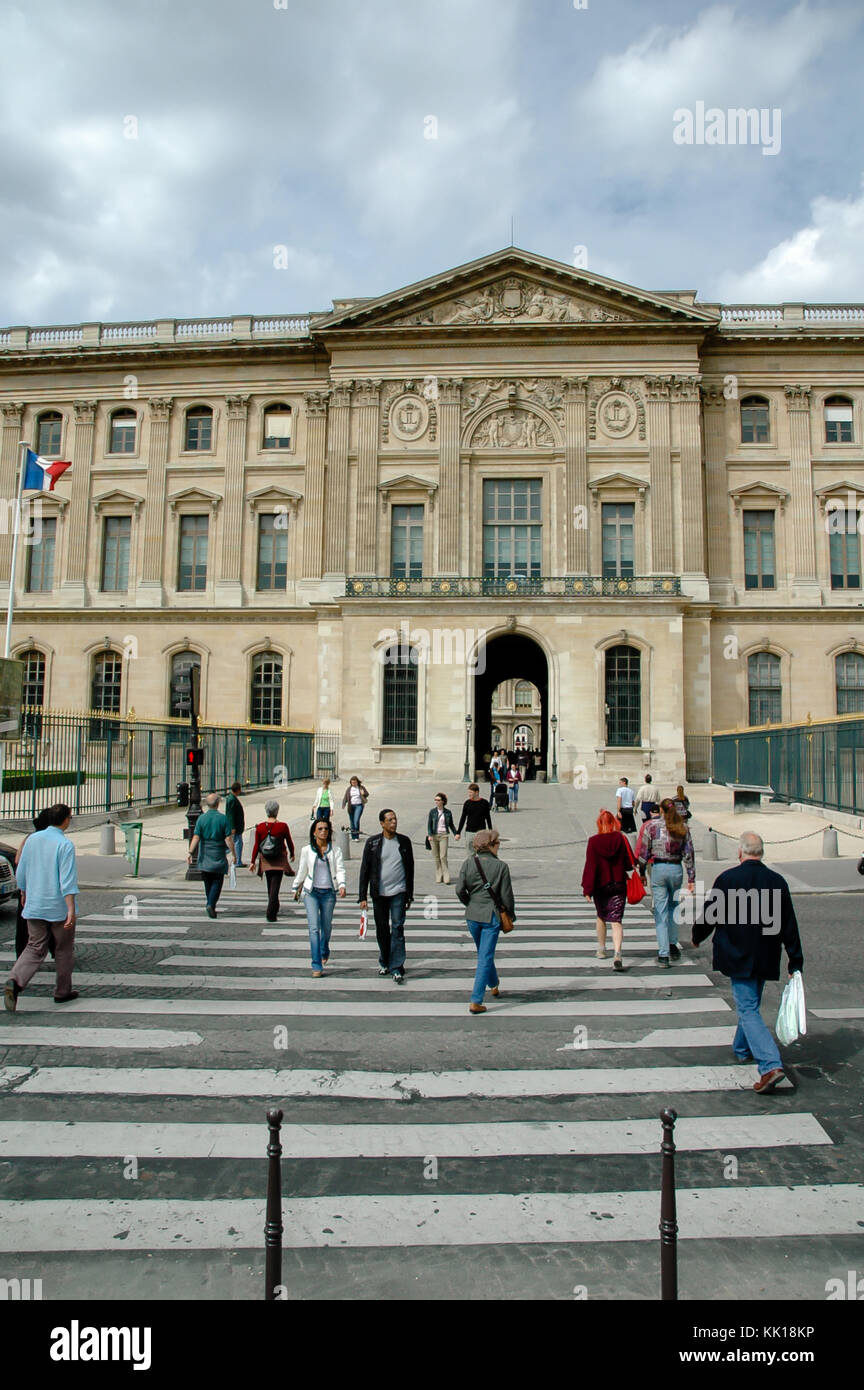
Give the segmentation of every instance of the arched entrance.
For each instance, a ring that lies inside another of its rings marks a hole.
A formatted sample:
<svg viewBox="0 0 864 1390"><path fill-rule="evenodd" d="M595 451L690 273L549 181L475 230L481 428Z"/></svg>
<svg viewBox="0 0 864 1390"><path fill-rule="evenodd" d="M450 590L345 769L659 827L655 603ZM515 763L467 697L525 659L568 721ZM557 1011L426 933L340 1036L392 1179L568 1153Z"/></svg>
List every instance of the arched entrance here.
<svg viewBox="0 0 864 1390"><path fill-rule="evenodd" d="M541 647L532 639L520 634L506 633L488 640L485 649L485 663L482 658L477 664L482 668L475 676L474 703L474 759L471 769L484 767L484 757L494 746L492 732L494 720L492 705L492 695L496 688L504 681L527 681L536 687L540 694L541 712L539 721L540 737L534 743L540 755L539 768L545 770L547 766L549 699L549 675L547 658Z"/></svg>

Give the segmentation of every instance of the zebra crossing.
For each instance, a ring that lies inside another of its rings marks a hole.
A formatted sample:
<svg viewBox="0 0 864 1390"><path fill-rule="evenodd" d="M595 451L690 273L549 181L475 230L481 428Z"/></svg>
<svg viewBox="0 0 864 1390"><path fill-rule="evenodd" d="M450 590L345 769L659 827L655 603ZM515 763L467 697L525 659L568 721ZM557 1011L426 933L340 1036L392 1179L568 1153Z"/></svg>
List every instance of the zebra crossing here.
<svg viewBox="0 0 864 1390"><path fill-rule="evenodd" d="M263 1243L265 1110L283 1108L284 1252L307 1250L388 1251L395 1260L432 1247L501 1246L520 1258L528 1248L565 1245L588 1268L596 1243L650 1248L657 1239L659 1110L670 1103L678 1110L680 1240L685 1243L726 1239L738 1229L755 1238L862 1234L862 1185L841 1179L830 1133L789 1084L770 1099L751 1093L755 1072L731 1057L734 1014L710 976L685 952L673 971L657 971L652 917L642 905L626 912L623 973L597 957L592 905L538 892L520 901L517 931L498 945L501 995L480 1019L467 1014L475 954L456 898L422 898L409 913L407 976L402 988L378 976L374 928L360 941L356 902L337 902L329 965L323 979L311 978L303 908L289 901L274 926L266 925L261 891L225 889L216 922L204 917L199 888L171 890L90 915L80 921L75 982L81 997L57 1011L46 968L2 1022L0 1153L0 1248L8 1258L60 1260L74 1252L102 1252L117 1281L137 1253L246 1251L260 1264ZM728 1178L730 1157L757 1180ZM7 931L0 956L11 960Z"/></svg>

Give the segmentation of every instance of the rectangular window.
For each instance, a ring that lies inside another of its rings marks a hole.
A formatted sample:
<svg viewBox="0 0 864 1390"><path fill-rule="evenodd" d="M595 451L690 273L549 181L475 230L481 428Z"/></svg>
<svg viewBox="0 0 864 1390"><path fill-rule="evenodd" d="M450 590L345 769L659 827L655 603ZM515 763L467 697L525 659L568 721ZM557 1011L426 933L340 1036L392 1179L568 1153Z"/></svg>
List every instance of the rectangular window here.
<svg viewBox="0 0 864 1390"><path fill-rule="evenodd" d="M41 537L38 543L28 546L28 554L26 584L26 591L36 593L52 592L54 581L54 571L57 519L44 517L41 520Z"/></svg>
<svg viewBox="0 0 864 1390"><path fill-rule="evenodd" d="M399 645L392 647L392 662L384 665L383 714L382 742L386 745L415 745L417 741L418 677L417 666L412 660L402 660Z"/></svg>
<svg viewBox="0 0 864 1390"><path fill-rule="evenodd" d="M745 589L775 589L775 561L774 512L769 510L743 512Z"/></svg>
<svg viewBox="0 0 864 1390"><path fill-rule="evenodd" d="M104 522L103 537L103 553L101 590L105 592L127 592L131 535L131 517L107 517Z"/></svg>
<svg viewBox="0 0 864 1390"><path fill-rule="evenodd" d="M634 574L634 504L602 504L602 578L632 578Z"/></svg>
<svg viewBox="0 0 864 1390"><path fill-rule="evenodd" d="M185 515L180 517L180 537L178 591L199 591L205 589L207 577L208 517L203 515Z"/></svg>
<svg viewBox="0 0 864 1390"><path fill-rule="evenodd" d="M781 708L781 692L780 688L770 689L756 689L751 686L749 693L749 721L751 725L760 725L770 723L779 723L782 717Z"/></svg>
<svg viewBox="0 0 864 1390"><path fill-rule="evenodd" d="M112 418L111 426L110 452L114 454L119 453L134 453L136 446L137 420L134 415L116 415Z"/></svg>
<svg viewBox="0 0 864 1390"><path fill-rule="evenodd" d="M845 521L847 527L842 531L830 531L829 538L831 589L861 589L861 572L860 543L857 527L858 516L857 511L841 510L831 516L836 519L834 523Z"/></svg>
<svg viewBox="0 0 864 1390"><path fill-rule="evenodd" d="M488 579L510 577L537 578L541 576L542 554L542 485L540 480L485 480L483 495L483 576Z"/></svg>
<svg viewBox="0 0 864 1390"><path fill-rule="evenodd" d="M424 509L422 505L392 506L391 513L391 577L409 579L422 578L423 568L423 543Z"/></svg>
<svg viewBox="0 0 864 1390"><path fill-rule="evenodd" d="M287 553L288 549L287 512L276 514L267 514L259 516L257 584L257 591L285 591L287 587Z"/></svg>

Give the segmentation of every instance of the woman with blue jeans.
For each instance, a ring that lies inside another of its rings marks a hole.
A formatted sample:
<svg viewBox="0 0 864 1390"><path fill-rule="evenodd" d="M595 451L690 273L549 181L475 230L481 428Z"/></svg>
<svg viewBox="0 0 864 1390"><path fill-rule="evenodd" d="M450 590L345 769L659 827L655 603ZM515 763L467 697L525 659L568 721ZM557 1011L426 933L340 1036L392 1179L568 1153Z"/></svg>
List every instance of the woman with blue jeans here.
<svg viewBox="0 0 864 1390"><path fill-rule="evenodd" d="M318 819L312 826L311 844L303 847L296 876L293 882L296 900L302 895L307 916L313 977L320 978L330 957L330 939L336 896L344 898L346 892L344 862L340 849L332 844L332 826L329 820Z"/></svg>
<svg viewBox="0 0 864 1390"><path fill-rule="evenodd" d="M483 1001L486 989L490 987L493 997L499 997L499 978L495 965L495 953L501 925L496 908L496 901L515 921L515 906L509 868L497 858L500 841L497 831L483 829L473 839L474 856L467 856L461 868L456 890L466 909L466 924L477 949L478 957L469 1010L473 1015L487 1011ZM482 866L483 874L478 867L478 862Z"/></svg>
<svg viewBox="0 0 864 1390"><path fill-rule="evenodd" d="M647 863L652 863L651 885L658 950L658 966L669 969L672 960L679 960L678 929L675 910L679 901L685 867L687 874L687 891L692 894L695 883L695 863L692 838L673 801L667 798L660 803L661 816L644 824L638 861L638 870L644 882Z"/></svg>
<svg viewBox="0 0 864 1390"><path fill-rule="evenodd" d="M352 776L343 798L342 805L343 810L347 808L350 820L352 840L359 841L359 826L361 817L369 795L367 790L358 777Z"/></svg>

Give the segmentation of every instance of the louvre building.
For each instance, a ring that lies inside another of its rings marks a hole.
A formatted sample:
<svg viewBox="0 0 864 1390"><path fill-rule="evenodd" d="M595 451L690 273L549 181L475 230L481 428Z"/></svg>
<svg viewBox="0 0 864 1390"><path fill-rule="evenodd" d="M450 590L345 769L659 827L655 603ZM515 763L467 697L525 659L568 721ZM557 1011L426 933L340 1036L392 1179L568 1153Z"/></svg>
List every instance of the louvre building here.
<svg viewBox="0 0 864 1390"><path fill-rule="evenodd" d="M27 700L45 707L137 712L140 718L181 713L183 675L198 662L207 720L338 733L341 769L371 776L461 777L466 755L474 769L502 727L535 746L542 767L610 779L650 768L666 781L684 776L686 751L710 731L864 710L861 554L864 483L864 307L853 305L723 305L700 302L695 291L641 290L512 247L376 298L334 301L330 312L0 330L3 528L0 579L8 586L20 441L73 466L40 501L40 523L19 551L13 653L26 663Z"/></svg>

